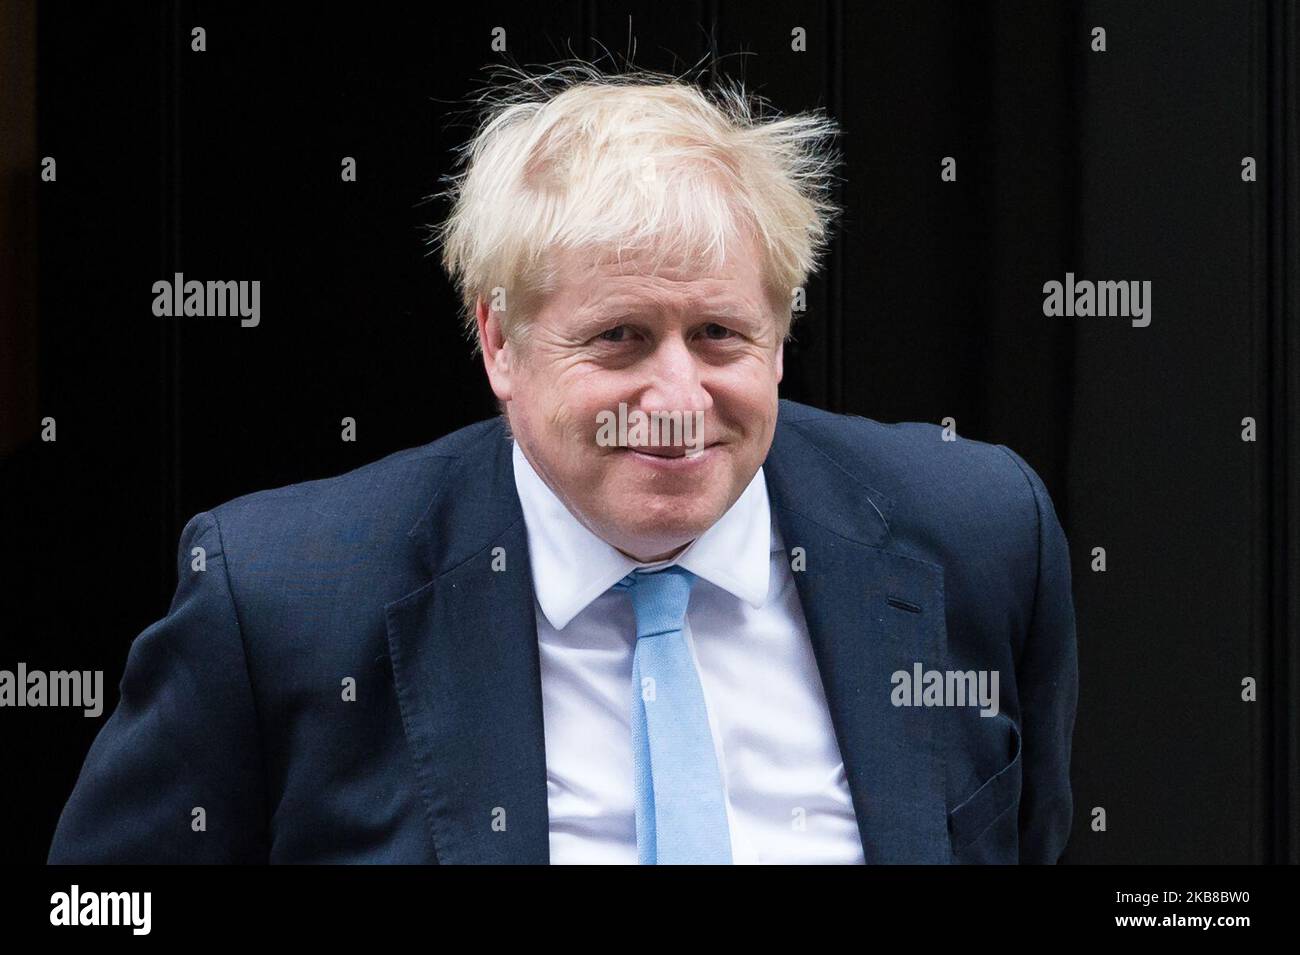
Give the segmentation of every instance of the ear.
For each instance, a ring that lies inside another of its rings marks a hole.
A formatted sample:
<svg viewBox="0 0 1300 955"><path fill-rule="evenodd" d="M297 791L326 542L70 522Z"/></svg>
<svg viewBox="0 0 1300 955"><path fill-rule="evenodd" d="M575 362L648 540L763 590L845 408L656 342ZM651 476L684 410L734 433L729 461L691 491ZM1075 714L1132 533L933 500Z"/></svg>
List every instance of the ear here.
<svg viewBox="0 0 1300 955"><path fill-rule="evenodd" d="M779 384L783 376L783 365L784 341L778 344L775 363L776 371L776 382Z"/></svg>
<svg viewBox="0 0 1300 955"><path fill-rule="evenodd" d="M511 346L505 339L499 320L498 314L490 309L481 296L476 303L476 317L479 341L481 346L485 368L493 392L500 401L507 402L511 400L512 391Z"/></svg>

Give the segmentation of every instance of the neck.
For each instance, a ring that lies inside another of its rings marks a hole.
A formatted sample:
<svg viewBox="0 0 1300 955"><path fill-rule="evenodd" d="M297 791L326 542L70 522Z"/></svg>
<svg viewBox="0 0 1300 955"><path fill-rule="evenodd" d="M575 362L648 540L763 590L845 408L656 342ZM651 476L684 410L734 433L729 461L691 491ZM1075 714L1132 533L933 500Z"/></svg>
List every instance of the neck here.
<svg viewBox="0 0 1300 955"><path fill-rule="evenodd" d="M644 563L651 563L671 558L682 552L690 542L685 543L672 550L656 556L641 556L629 553L621 548L618 548L620 552L634 560Z"/></svg>

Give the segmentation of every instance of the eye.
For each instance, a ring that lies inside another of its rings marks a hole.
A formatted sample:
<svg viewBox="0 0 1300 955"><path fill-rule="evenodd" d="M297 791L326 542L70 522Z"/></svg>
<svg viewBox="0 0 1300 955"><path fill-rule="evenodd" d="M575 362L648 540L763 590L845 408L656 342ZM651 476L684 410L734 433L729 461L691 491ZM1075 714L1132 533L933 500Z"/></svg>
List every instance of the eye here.
<svg viewBox="0 0 1300 955"><path fill-rule="evenodd" d="M704 327L706 336L714 340L723 340L725 337L733 334L731 330L717 323L710 323ZM721 334L712 334L716 332Z"/></svg>
<svg viewBox="0 0 1300 955"><path fill-rule="evenodd" d="M600 340L612 342L619 342L623 340L622 333L627 330L627 325L621 325L608 329L597 336Z"/></svg>

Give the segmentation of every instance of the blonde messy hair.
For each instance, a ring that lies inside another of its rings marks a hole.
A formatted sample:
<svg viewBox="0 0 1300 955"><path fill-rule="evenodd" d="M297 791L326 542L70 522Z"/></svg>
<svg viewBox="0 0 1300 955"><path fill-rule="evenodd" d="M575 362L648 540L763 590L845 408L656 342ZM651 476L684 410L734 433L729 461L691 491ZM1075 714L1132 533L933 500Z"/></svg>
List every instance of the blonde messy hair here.
<svg viewBox="0 0 1300 955"><path fill-rule="evenodd" d="M501 67L475 99L481 110L477 134L458 151L459 172L443 178L452 208L446 221L432 230L432 242L441 245L443 265L461 297L467 334L479 347L475 309L480 298L492 306L497 288L504 291L508 308L497 316L507 337L520 342L530 314L557 283L550 251L564 247L600 255L641 249L653 253L656 264L669 255L721 267L730 244L744 231L755 237L764 260L761 269L782 340L790 334L792 294L818 267L837 208L832 199L833 171L840 158L830 143L838 128L822 111L769 118L765 99L747 94L740 82L724 80L709 91L681 77L638 69L608 74L583 61L571 61L530 74L516 67Z"/></svg>

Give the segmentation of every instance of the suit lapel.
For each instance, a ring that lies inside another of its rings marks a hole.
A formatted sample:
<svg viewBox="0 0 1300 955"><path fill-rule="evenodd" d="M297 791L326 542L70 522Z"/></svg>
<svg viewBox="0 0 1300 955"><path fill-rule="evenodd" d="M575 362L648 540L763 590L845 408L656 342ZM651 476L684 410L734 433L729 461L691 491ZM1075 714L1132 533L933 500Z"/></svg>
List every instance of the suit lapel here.
<svg viewBox="0 0 1300 955"><path fill-rule="evenodd" d="M437 496L411 534L433 578L426 585L387 607L389 646L399 703L439 863L549 863L549 846L546 771L539 660L525 525L514 484L509 437L496 421L461 458L448 462Z"/></svg>
<svg viewBox="0 0 1300 955"><path fill-rule="evenodd" d="M807 568L794 574L845 769L867 863L946 863L950 858L940 711L921 707L896 707L891 704L892 673L901 670L911 674L917 661L926 669L942 668L946 653L942 567L884 548L890 537L887 517L890 501L851 476L851 462L835 467L795 423L780 422L764 470L774 511L787 551L802 547ZM782 401L782 419L789 405Z"/></svg>

